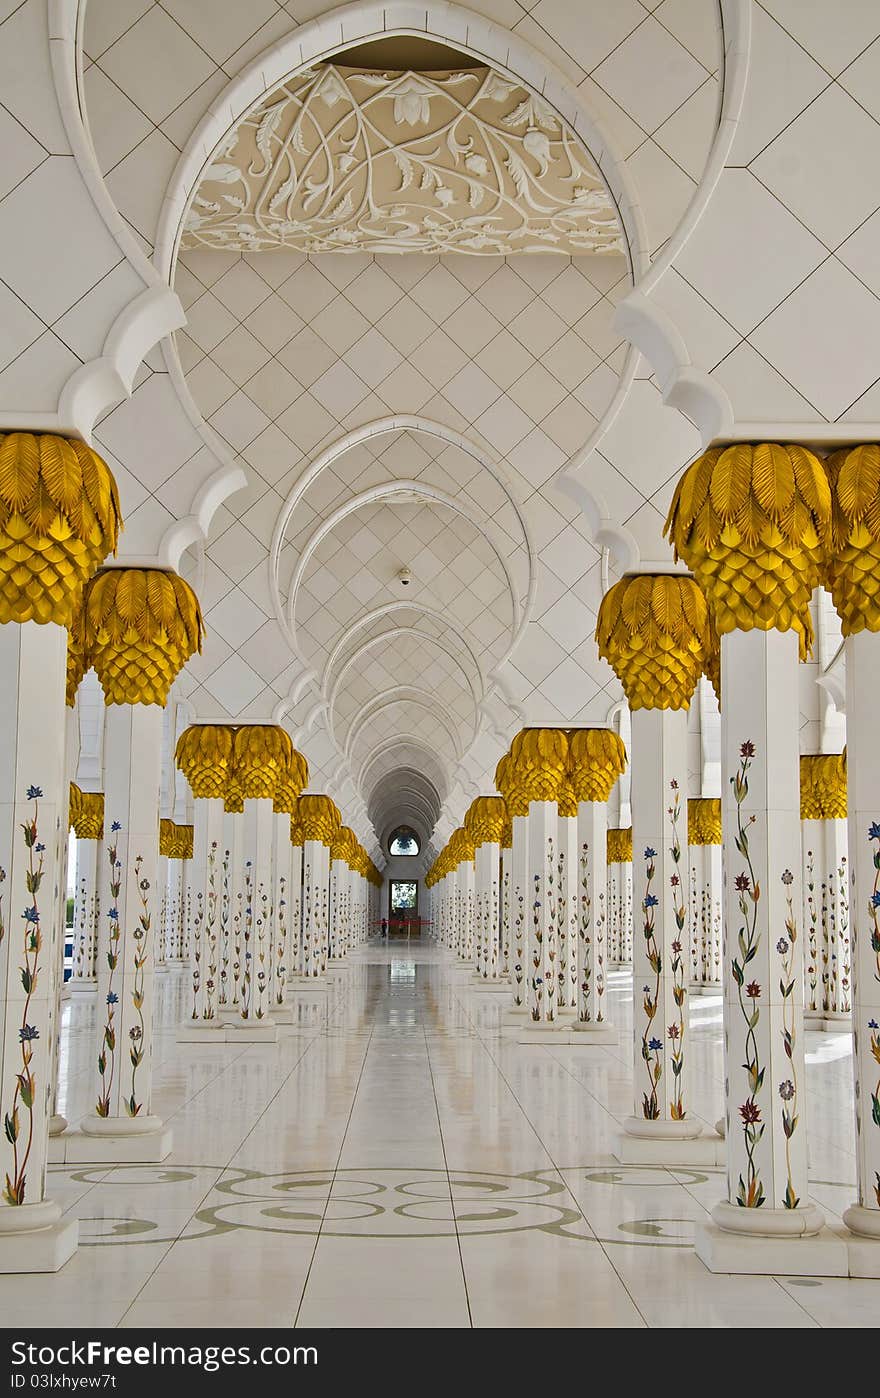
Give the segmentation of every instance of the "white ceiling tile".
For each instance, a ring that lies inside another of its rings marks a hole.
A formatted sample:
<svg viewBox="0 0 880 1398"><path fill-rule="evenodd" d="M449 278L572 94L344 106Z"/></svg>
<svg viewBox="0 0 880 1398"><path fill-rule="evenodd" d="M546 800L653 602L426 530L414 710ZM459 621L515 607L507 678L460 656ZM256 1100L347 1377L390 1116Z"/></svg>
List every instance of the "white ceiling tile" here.
<svg viewBox="0 0 880 1398"><path fill-rule="evenodd" d="M570 262L541 292L541 299L548 305L568 324L572 324L590 309L600 299L600 293L589 279L584 269L574 262ZM584 258L578 262L586 262L590 259Z"/></svg>
<svg viewBox="0 0 880 1398"><path fill-rule="evenodd" d="M438 328L411 355L411 364L433 388L442 389L449 381L467 362L468 355L447 335L443 329Z"/></svg>
<svg viewBox="0 0 880 1398"><path fill-rule="evenodd" d="M700 62L709 72L713 72L719 67L722 57L722 36L719 11L712 5L707 5L701 0L664 0L658 5L649 5L656 19L680 41Z"/></svg>
<svg viewBox="0 0 880 1398"><path fill-rule="evenodd" d="M90 0L84 27L83 42L84 53L94 60L150 8L155 0Z"/></svg>
<svg viewBox="0 0 880 1398"><path fill-rule="evenodd" d="M580 451L586 444L597 425L597 419L573 397L567 397L540 421L542 429L556 445L560 447L566 455L571 456Z"/></svg>
<svg viewBox="0 0 880 1398"><path fill-rule="evenodd" d="M648 18L616 47L612 53L592 72L592 78L650 134L701 85L706 76L706 69L665 29L652 18Z"/></svg>
<svg viewBox="0 0 880 1398"><path fill-rule="evenodd" d="M22 3L14 12L3 17L2 38L0 42L0 92L3 104L41 145L51 153L68 154L69 146L54 91L48 25L48 8L39 3ZM8 154L4 148L4 162Z"/></svg>
<svg viewBox="0 0 880 1398"><path fill-rule="evenodd" d="M814 272L750 337L758 349L800 393L827 418L833 421L880 376L880 302L833 256Z"/></svg>
<svg viewBox="0 0 880 1398"><path fill-rule="evenodd" d="M532 18L571 55L583 70L589 73L646 18L645 9L635 0L615 0L614 6L600 5L572 7L569 0L540 0L532 11Z"/></svg>
<svg viewBox="0 0 880 1398"><path fill-rule="evenodd" d="M48 324L60 316L121 260L121 252L100 217L71 157L52 157L34 170L0 202L0 261L4 282ZM64 256L58 256L58 209L64 209Z"/></svg>
<svg viewBox="0 0 880 1398"><path fill-rule="evenodd" d="M213 293L239 321L244 320L271 295L270 289L265 282L244 260L238 262L213 284ZM281 310L289 312L289 308L277 298L273 297L276 306L280 306Z"/></svg>
<svg viewBox="0 0 880 1398"><path fill-rule="evenodd" d="M401 300L377 322L377 327L390 343L403 355L408 355L434 331L435 326L431 318L407 297Z"/></svg>
<svg viewBox="0 0 880 1398"><path fill-rule="evenodd" d="M716 135L720 98L720 80L710 76L703 84L654 134L655 143L667 154L695 181L701 180Z"/></svg>
<svg viewBox="0 0 880 1398"><path fill-rule="evenodd" d="M511 464L534 486L542 485L564 463L565 455L541 428L536 428L508 453Z"/></svg>
<svg viewBox="0 0 880 1398"><path fill-rule="evenodd" d="M839 78L840 85L848 91L875 119L880 120L880 38L855 60Z"/></svg>
<svg viewBox="0 0 880 1398"><path fill-rule="evenodd" d="M826 254L821 244L748 171L728 169L724 172L704 213L676 262L679 273L742 334L746 334L816 267Z"/></svg>
<svg viewBox="0 0 880 1398"><path fill-rule="evenodd" d="M218 64L227 58L279 11L275 0L250 0L245 8L236 0L213 0L207 8L201 0L163 0L163 6L187 32Z"/></svg>
<svg viewBox="0 0 880 1398"><path fill-rule="evenodd" d="M278 289L280 295L305 322L312 321L337 294L333 284L322 276L314 262L306 261L301 264L294 273L283 282Z"/></svg>
<svg viewBox="0 0 880 1398"><path fill-rule="evenodd" d="M236 392L236 385L213 360L206 357L187 374L187 384L202 415L207 419Z"/></svg>
<svg viewBox="0 0 880 1398"><path fill-rule="evenodd" d="M499 396L498 386L475 364L469 363L445 385L444 396L470 421L475 421Z"/></svg>
<svg viewBox="0 0 880 1398"><path fill-rule="evenodd" d="M370 322L341 294L328 304L311 322L314 329L329 346L339 355L345 354L365 333L369 328Z"/></svg>
<svg viewBox="0 0 880 1398"><path fill-rule="evenodd" d="M621 108L610 97L591 77L586 77L577 87L589 109L595 112L597 117L623 159L627 159L644 140L647 133Z"/></svg>
<svg viewBox="0 0 880 1398"><path fill-rule="evenodd" d="M567 328L563 320L548 306L536 299L510 322L509 331L535 356L541 355L564 334Z"/></svg>
<svg viewBox="0 0 880 1398"><path fill-rule="evenodd" d="M267 621L264 613L245 595L237 589L233 589L206 614L206 624L211 630L220 634L233 650L237 650Z"/></svg>
<svg viewBox="0 0 880 1398"><path fill-rule="evenodd" d="M379 383L401 363L401 355L377 329L371 328L345 353L345 362L369 388L376 388Z"/></svg>
<svg viewBox="0 0 880 1398"><path fill-rule="evenodd" d="M243 451L244 457L270 485L275 485L302 460L302 453L276 423L270 423Z"/></svg>
<svg viewBox="0 0 880 1398"><path fill-rule="evenodd" d="M237 451L244 450L270 423L266 415L244 392L238 391L211 416L211 426Z"/></svg>
<svg viewBox="0 0 880 1398"><path fill-rule="evenodd" d="M507 389L534 362L534 358L525 347L506 330L502 330L489 345L475 357L476 364L486 372L500 388Z"/></svg>
<svg viewBox="0 0 880 1398"><path fill-rule="evenodd" d="M510 391L510 395L530 417L534 424L542 420L566 395L566 391L556 378L540 363L536 363L522 376L515 382Z"/></svg>
<svg viewBox="0 0 880 1398"><path fill-rule="evenodd" d="M581 337L575 330L569 330L542 356L542 364L571 392L600 364L600 357Z"/></svg>
<svg viewBox="0 0 880 1398"><path fill-rule="evenodd" d="M680 168L654 140L647 140L630 158L628 166L639 188L647 223L650 248L653 254L676 230L696 189L695 181Z"/></svg>
<svg viewBox="0 0 880 1398"><path fill-rule="evenodd" d="M251 334L272 353L276 354L303 328L301 319L286 302L276 295L271 295L246 317L244 324Z"/></svg>
<svg viewBox="0 0 880 1398"><path fill-rule="evenodd" d="M311 393L329 412L339 418L348 412L367 395L367 387L346 363L337 360L337 363L324 373L311 387Z"/></svg>
<svg viewBox="0 0 880 1398"><path fill-rule="evenodd" d="M334 417L308 392L304 392L292 406L279 416L277 424L304 453L310 452L334 426Z"/></svg>
<svg viewBox="0 0 880 1398"><path fill-rule="evenodd" d="M303 387L307 388L329 368L336 362L336 356L326 343L308 326L304 326L278 353L278 359Z"/></svg>
<svg viewBox="0 0 880 1398"><path fill-rule="evenodd" d="M739 340L739 335L708 302L681 277L673 267L658 281L654 294L657 303L668 311L683 337L692 360L706 368L711 368L727 355Z"/></svg>
<svg viewBox="0 0 880 1398"><path fill-rule="evenodd" d="M164 10L156 4L101 55L99 66L153 122L158 124L213 72L213 64L206 54Z"/></svg>
<svg viewBox="0 0 880 1398"><path fill-rule="evenodd" d="M235 317L208 290L188 308L186 331L189 338L206 353L211 353L219 343L237 327Z"/></svg>
<svg viewBox="0 0 880 1398"><path fill-rule="evenodd" d="M185 148L193 131L201 119L227 84L227 77L222 71L216 70L211 76L198 86L161 123L161 129L164 135L181 151Z"/></svg>
<svg viewBox="0 0 880 1398"><path fill-rule="evenodd" d="M444 324L449 315L466 300L468 293L455 276L444 266L438 265L415 285L410 294L411 300L437 323Z"/></svg>
<svg viewBox="0 0 880 1398"><path fill-rule="evenodd" d="M45 328L42 321L0 281L0 370L5 369L22 351L39 338ZM69 338L59 326L59 335L65 344L69 344Z"/></svg>
<svg viewBox="0 0 880 1398"><path fill-rule="evenodd" d="M68 379L80 366L80 362L62 342L50 331L46 331L12 359L0 375L0 401L15 405L17 412L55 412L61 391Z"/></svg>
<svg viewBox="0 0 880 1398"><path fill-rule="evenodd" d="M830 85L750 166L759 179L831 249L847 238L862 221L880 207L880 125L837 85Z"/></svg>
<svg viewBox="0 0 880 1398"><path fill-rule="evenodd" d="M561 713L567 717L574 717L596 693L599 687L584 671L573 657L569 656L546 678L541 687L541 691L551 703L555 704Z"/></svg>
<svg viewBox="0 0 880 1398"><path fill-rule="evenodd" d="M101 170L105 173L111 169L154 129L151 122L98 66L93 64L83 75L83 88L93 141Z"/></svg>
<svg viewBox="0 0 880 1398"><path fill-rule="evenodd" d="M534 422L519 406L515 399L503 393L489 408L476 419L476 425L481 433L489 442L496 453L505 455L534 428Z"/></svg>
<svg viewBox="0 0 880 1398"><path fill-rule="evenodd" d="M179 157L178 149L158 130L154 130L106 175L106 184L114 203L127 222L152 244L154 238L165 191L170 181Z"/></svg>
<svg viewBox="0 0 880 1398"><path fill-rule="evenodd" d="M880 211L865 221L837 251L837 257L862 281L877 295L880 296Z"/></svg>
<svg viewBox="0 0 880 1398"><path fill-rule="evenodd" d="M868 45L877 37L878 23L877 7L872 0L846 0L845 5L833 6L822 0L765 0L765 7L779 22L832 76L836 76Z"/></svg>
<svg viewBox="0 0 880 1398"><path fill-rule="evenodd" d="M418 413L431 396L432 388L410 364L403 362L386 377L378 387L378 394L392 412Z"/></svg>
<svg viewBox="0 0 880 1398"><path fill-rule="evenodd" d="M346 288L345 295L370 323L377 323L401 297L400 287L374 262L373 262Z"/></svg>
<svg viewBox="0 0 880 1398"><path fill-rule="evenodd" d="M186 461L195 455L203 445L202 440L185 415L182 408L170 391L166 375L153 375L125 401L104 418L95 432L96 439L108 446L148 488L153 489L169 477Z"/></svg>
<svg viewBox="0 0 880 1398"><path fill-rule="evenodd" d="M270 419L276 418L295 402L302 392L301 386L277 359L271 359L246 383L245 390L248 395Z"/></svg>
<svg viewBox="0 0 880 1398"><path fill-rule="evenodd" d="M476 292L476 298L501 324L505 325L530 304L534 295L533 289L517 273L508 263L504 263ZM496 324L495 334L499 328Z"/></svg>
<svg viewBox="0 0 880 1398"><path fill-rule="evenodd" d="M574 395L598 420L602 417L616 390L619 376L605 364L601 364L574 389Z"/></svg>
<svg viewBox="0 0 880 1398"><path fill-rule="evenodd" d="M444 321L444 331L462 350L473 358L501 329L499 322L481 305L475 299L468 299Z"/></svg>
<svg viewBox="0 0 880 1398"><path fill-rule="evenodd" d="M237 655L233 654L204 681L204 688L234 716L239 715L246 706L254 700L264 687L262 679Z"/></svg>
<svg viewBox="0 0 880 1398"><path fill-rule="evenodd" d="M214 562L233 582L238 582L266 557L266 550L252 534L240 522L235 522L225 531L221 537L209 545L207 552Z"/></svg>
<svg viewBox="0 0 880 1398"><path fill-rule="evenodd" d="M515 650L513 659L517 669L534 685L538 685L566 658L566 651L536 622L531 622L526 628L525 633Z"/></svg>

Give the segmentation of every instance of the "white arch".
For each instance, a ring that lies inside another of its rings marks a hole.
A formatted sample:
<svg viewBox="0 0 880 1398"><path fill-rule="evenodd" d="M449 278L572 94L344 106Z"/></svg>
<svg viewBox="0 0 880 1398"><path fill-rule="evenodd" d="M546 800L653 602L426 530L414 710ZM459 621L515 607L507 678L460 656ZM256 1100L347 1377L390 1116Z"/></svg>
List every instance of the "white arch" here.
<svg viewBox="0 0 880 1398"><path fill-rule="evenodd" d="M435 718L449 738L456 758L460 760L463 755L455 728L450 724L436 697L427 692L412 686L397 686L377 696L361 707L349 728L344 751L346 758L350 760L359 735L367 725L388 709L400 706L404 704L423 709Z"/></svg>
<svg viewBox="0 0 880 1398"><path fill-rule="evenodd" d="M423 737L407 732L400 732L381 742L364 760L354 778L356 787L363 793L366 775L372 765L384 754L398 748L424 754L430 763L434 764L442 776L444 791L448 792L452 785L447 761L442 754L428 747ZM438 794L441 789L437 786Z"/></svg>
<svg viewBox="0 0 880 1398"><path fill-rule="evenodd" d="M484 681L483 669L477 656L456 624L446 614L428 604L416 600L385 603L354 620L343 633L331 652L325 665L320 684L321 691L324 698L328 698L328 688L335 666L348 643L358 632L382 617L398 611L418 611L441 624L454 634L473 665L482 685ZM429 634L410 629L411 633L421 636Z"/></svg>
<svg viewBox="0 0 880 1398"><path fill-rule="evenodd" d="M335 725L333 713L338 695L345 676L350 669L367 651L396 637L403 636L410 637L414 634L412 628L398 627L367 640L346 660L334 682L332 691L327 701L330 730L335 735ZM433 646L451 659L464 676L469 691L475 707L475 711L479 711L481 697L477 693L471 678L452 649L448 648L437 638L421 634L419 643Z"/></svg>

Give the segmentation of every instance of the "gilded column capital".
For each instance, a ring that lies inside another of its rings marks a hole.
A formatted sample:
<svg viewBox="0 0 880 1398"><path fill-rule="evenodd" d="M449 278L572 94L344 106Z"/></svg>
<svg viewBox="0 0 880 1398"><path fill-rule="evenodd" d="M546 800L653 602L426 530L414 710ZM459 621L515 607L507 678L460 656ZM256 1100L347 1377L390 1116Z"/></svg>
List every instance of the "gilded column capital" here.
<svg viewBox="0 0 880 1398"><path fill-rule="evenodd" d="M109 554L116 552L121 515L115 479L103 459L83 442L47 433L0 432L0 623L32 621L70 626L81 601L84 586Z"/></svg>
<svg viewBox="0 0 880 1398"><path fill-rule="evenodd" d="M465 816L464 829L470 837L475 848L487 843L495 842L500 844L507 821L507 812L504 800L499 796L481 796L472 801Z"/></svg>
<svg viewBox="0 0 880 1398"><path fill-rule="evenodd" d="M206 724L190 725L180 736L175 747L175 762L179 770L183 772L196 799L214 799L225 798L229 782L233 744L233 728L228 725Z"/></svg>
<svg viewBox="0 0 880 1398"><path fill-rule="evenodd" d="M292 846L300 848L302 847L304 840L303 832L299 817L299 797L294 805L294 809L290 813L290 842Z"/></svg>
<svg viewBox="0 0 880 1398"><path fill-rule="evenodd" d="M643 573L623 576L602 598L597 619L596 639L600 655L612 666L625 691L631 709L687 709L711 647L711 623L707 601L696 581L687 575Z"/></svg>
<svg viewBox="0 0 880 1398"><path fill-rule="evenodd" d="M448 842L448 847L457 867L460 864L473 861L475 856L474 842L470 834L464 827L460 826L453 831Z"/></svg>
<svg viewBox="0 0 880 1398"><path fill-rule="evenodd" d="M625 771L627 760L626 748L618 734L607 728L584 728L569 731L567 777L576 803L591 801L604 803L608 800L617 778Z"/></svg>
<svg viewBox="0 0 880 1398"><path fill-rule="evenodd" d="M841 620L844 637L865 630L873 632L880 631L880 445L871 443L840 450L830 455L824 463L830 484L832 508L832 547L829 554L825 580Z"/></svg>
<svg viewBox="0 0 880 1398"><path fill-rule="evenodd" d="M320 841L329 847L341 824L341 814L332 799L322 794L307 794L299 797L298 810L298 818L303 831L304 840Z"/></svg>
<svg viewBox="0 0 880 1398"><path fill-rule="evenodd" d="M169 690L184 663L201 648L203 624L199 603L193 590L178 574L160 568L105 568L86 585L83 601L86 659L99 675L107 704L166 704Z"/></svg>
<svg viewBox="0 0 880 1398"><path fill-rule="evenodd" d="M568 756L568 739L565 731L557 728L528 728L518 732L511 745L507 780L514 806L512 814L525 814L532 802L557 801L565 778ZM510 811L511 799L504 793Z"/></svg>
<svg viewBox="0 0 880 1398"><path fill-rule="evenodd" d="M273 809L276 813L295 814L298 799L309 779L309 769L307 761L301 753L293 748L290 762L286 770L281 774L274 794Z"/></svg>
<svg viewBox="0 0 880 1398"><path fill-rule="evenodd" d="M181 824L176 827L177 833L175 844L175 858L192 860L194 852L194 826L190 824Z"/></svg>
<svg viewBox="0 0 880 1398"><path fill-rule="evenodd" d="M330 845L330 854L331 860L348 861L355 848L357 842L354 833L349 827L343 825L335 832Z"/></svg>
<svg viewBox="0 0 880 1398"><path fill-rule="evenodd" d="M292 741L288 733L278 725L244 724L236 728L233 735L232 766L235 781L240 788L245 799L274 799L279 782L289 774L294 752Z"/></svg>
<svg viewBox="0 0 880 1398"><path fill-rule="evenodd" d="M632 827L626 828L608 828L606 838L606 863L631 863L633 854Z"/></svg>
<svg viewBox="0 0 880 1398"><path fill-rule="evenodd" d="M690 798L687 804L688 826L688 844L696 846L707 845L720 845L722 841L722 827L721 800L716 798Z"/></svg>
<svg viewBox="0 0 880 1398"><path fill-rule="evenodd" d="M103 837L104 810L104 793L81 792L77 786L79 794L71 803L71 824L77 839L99 839ZM75 784L71 784L71 795Z"/></svg>
<svg viewBox="0 0 880 1398"><path fill-rule="evenodd" d="M846 758L845 754L830 754L800 755L800 819L828 820L833 819L845 819L847 815L847 777Z"/></svg>
<svg viewBox="0 0 880 1398"><path fill-rule="evenodd" d="M82 798L83 794L80 788L76 782L70 782L69 787L68 829L75 829L82 807Z"/></svg>
<svg viewBox="0 0 880 1398"><path fill-rule="evenodd" d="M808 608L813 590L821 582L831 539L831 492L824 466L812 452L797 444L741 443L710 449L687 468L677 485L664 528L676 555L685 561L707 596L719 635L738 630L794 630L798 633L802 660L811 651L813 638Z"/></svg>
<svg viewBox="0 0 880 1398"><path fill-rule="evenodd" d="M159 825L159 856L172 857L175 840L176 830L174 822L167 818L160 818Z"/></svg>
<svg viewBox="0 0 880 1398"><path fill-rule="evenodd" d="M563 777L557 797L558 816L565 818L572 818L577 816L579 802L573 785L567 772Z"/></svg>
<svg viewBox="0 0 880 1398"><path fill-rule="evenodd" d="M79 687L89 667L89 663L86 655L85 636L82 609L80 605L74 613L68 628L66 671L66 706L73 708L75 704Z"/></svg>

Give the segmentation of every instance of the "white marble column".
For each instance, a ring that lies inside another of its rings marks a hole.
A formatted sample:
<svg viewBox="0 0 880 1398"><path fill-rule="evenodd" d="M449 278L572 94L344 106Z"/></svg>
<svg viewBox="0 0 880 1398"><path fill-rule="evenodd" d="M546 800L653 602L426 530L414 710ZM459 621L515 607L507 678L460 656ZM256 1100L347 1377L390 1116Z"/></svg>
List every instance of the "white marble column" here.
<svg viewBox="0 0 880 1398"><path fill-rule="evenodd" d="M620 1158L686 1161L696 1154L688 1143L700 1137L703 1125L693 1110L690 1091L691 1074L688 1007L687 852L687 708L635 708L632 714L632 783L634 904L637 909L633 943L634 1114L625 1121Z"/></svg>
<svg viewBox="0 0 880 1398"><path fill-rule="evenodd" d="M609 928L608 947L609 965L613 968L632 965L633 926L633 891L632 830L628 827L609 829L607 846L608 860L608 908Z"/></svg>
<svg viewBox="0 0 880 1398"><path fill-rule="evenodd" d="M273 983L273 1016L277 1019L291 1018L291 1013L286 1004L287 992L292 966L291 958L292 940L291 928L292 908L291 902L292 890L293 848L290 842L290 811L275 811L273 821L273 867L274 873L273 932L274 970Z"/></svg>
<svg viewBox="0 0 880 1398"><path fill-rule="evenodd" d="M227 1018L227 1023L241 1040L274 1041L277 1037L277 1027L271 1015L272 980L272 885L273 879L272 852L274 829L274 816L271 798L245 798L242 820L244 835L244 872L240 996L237 1016Z"/></svg>
<svg viewBox="0 0 880 1398"><path fill-rule="evenodd" d="M719 994L722 987L722 956L721 933L723 893L720 801L714 798L693 798L688 801L689 858L688 879L689 918L689 960L690 994Z"/></svg>
<svg viewBox="0 0 880 1398"><path fill-rule="evenodd" d="M880 1275L880 749L876 737L876 697L880 689L880 636L868 629L846 637L846 663L849 838L853 980L852 1000L856 1115L857 1202L844 1213L844 1221L857 1239L850 1243L850 1273L863 1277Z"/></svg>
<svg viewBox="0 0 880 1398"><path fill-rule="evenodd" d="M481 957L478 972L483 981L498 983L501 974L500 881L500 843L493 840L487 840L477 846L475 853L475 889L481 927Z"/></svg>
<svg viewBox="0 0 880 1398"><path fill-rule="evenodd" d="M500 853L501 859L499 896L500 900L500 957L499 974L503 980L510 982L512 969L512 909L511 886L512 846L512 829L510 820L508 819L501 845Z"/></svg>
<svg viewBox="0 0 880 1398"><path fill-rule="evenodd" d="M187 1018L180 1027L178 1038L183 1042L216 1038L220 1025L219 1013L221 980L220 938L224 804L220 797L198 798L194 802L193 865L192 883L194 902L190 914L190 983Z"/></svg>
<svg viewBox="0 0 880 1398"><path fill-rule="evenodd" d="M305 974L302 907L303 849L301 838L292 818L290 824L291 856L291 878L289 904L288 929L289 944L288 961L291 981Z"/></svg>
<svg viewBox="0 0 880 1398"><path fill-rule="evenodd" d="M157 704L110 703L107 710L104 744L105 780L105 848L100 880L101 922L99 932L98 1033L94 1107L80 1123L79 1132L91 1139L80 1158L113 1161L161 1160L171 1151L171 1131L151 1109L155 940L159 909L158 868L158 823L163 711Z"/></svg>
<svg viewBox="0 0 880 1398"><path fill-rule="evenodd" d="M304 959L303 974L310 982L319 983L325 978L328 953L328 918L330 865L329 848L321 839L305 839L303 846L303 929Z"/></svg>
<svg viewBox="0 0 880 1398"><path fill-rule="evenodd" d="M0 1272L57 1271L77 1248L76 1220L62 1219L60 1205L45 1196L54 1047L58 1027L54 1014L62 965L56 914L57 888L67 877L61 861L68 827L68 786L64 764L67 633L62 626L30 622L0 624L0 777L0 1014L2 1021L0 1068L0 1108L5 1126L0 1141L0 1176L5 1181L0 1200Z"/></svg>
<svg viewBox="0 0 880 1398"><path fill-rule="evenodd" d="M183 960L183 924L184 902L183 896L184 886L183 882L185 860L181 857L168 859L167 882L167 897L168 917L166 958L169 962L178 963Z"/></svg>
<svg viewBox="0 0 880 1398"><path fill-rule="evenodd" d="M101 849L101 840L77 836L75 866L73 970L70 985L72 991L94 991L97 984L97 934L99 917L98 866Z"/></svg>
<svg viewBox="0 0 880 1398"><path fill-rule="evenodd" d="M607 1005L608 926L607 907L607 804L599 801L579 801L576 825L577 831L578 906L577 911L577 1019L574 1028L590 1042L617 1043L617 1033L609 1021Z"/></svg>
<svg viewBox="0 0 880 1398"><path fill-rule="evenodd" d="M557 829L557 884L558 888L557 919L559 957L557 976L557 1015L577 1019L579 994L580 910L581 853L579 847L578 804L572 793L567 792L558 805L559 814ZM602 912L604 917L604 897Z"/></svg>
<svg viewBox="0 0 880 1398"><path fill-rule="evenodd" d="M532 1025L541 1028L554 1025L557 1019L558 979L558 820L556 800L538 800L530 803L527 825L528 850L527 917L528 1016Z"/></svg>
<svg viewBox="0 0 880 1398"><path fill-rule="evenodd" d="M798 731L799 696L798 637L794 631L733 631L722 637L722 818L725 876L724 962L724 1016L727 1095L726 1118L727 1198L712 1209L712 1224L697 1227L696 1251L713 1271L767 1270L771 1261L785 1271L814 1270L824 1244L817 1240L807 1248L803 1239L821 1230L824 1216L809 1197L804 1053L802 909ZM834 1267L834 1244L828 1258Z"/></svg>

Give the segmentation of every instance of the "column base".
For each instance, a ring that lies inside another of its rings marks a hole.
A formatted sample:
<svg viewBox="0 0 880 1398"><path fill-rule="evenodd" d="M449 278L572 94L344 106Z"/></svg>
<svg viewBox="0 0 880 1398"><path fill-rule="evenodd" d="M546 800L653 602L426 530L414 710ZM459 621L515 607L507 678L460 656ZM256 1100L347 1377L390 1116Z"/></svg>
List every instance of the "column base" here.
<svg viewBox="0 0 880 1398"><path fill-rule="evenodd" d="M50 1117L49 1126L49 1138L61 1135L67 1128L69 1124L67 1119L63 1115L55 1113Z"/></svg>
<svg viewBox="0 0 880 1398"><path fill-rule="evenodd" d="M220 1043L225 1042L224 1024L218 1020L211 1021L194 1021L189 1024L184 1024L178 1027L176 1038L176 1043Z"/></svg>
<svg viewBox="0 0 880 1398"><path fill-rule="evenodd" d="M623 1164L648 1164L716 1167L725 1163L725 1142L713 1133L704 1132L702 1123L694 1118L679 1122L665 1120L656 1122L633 1116L625 1119L623 1132L618 1136L615 1157Z"/></svg>
<svg viewBox="0 0 880 1398"><path fill-rule="evenodd" d="M292 1009L288 1004L282 1005L273 1005L271 1012L271 1020L275 1023L281 1025L287 1025L295 1022L295 1016Z"/></svg>
<svg viewBox="0 0 880 1398"><path fill-rule="evenodd" d="M290 989L296 993L303 993L326 992L330 989L329 984L324 978L303 978L298 980L291 985Z"/></svg>
<svg viewBox="0 0 880 1398"><path fill-rule="evenodd" d="M96 992L97 988L97 980L76 980L71 978L66 984L72 994L77 994L89 992Z"/></svg>
<svg viewBox="0 0 880 1398"><path fill-rule="evenodd" d="M688 995L692 997L697 996L721 996L723 988L721 984L697 983L688 987Z"/></svg>
<svg viewBox="0 0 880 1398"><path fill-rule="evenodd" d="M813 1023L811 1027L827 1033L843 1033L852 1031L852 1014L830 1013L823 1016L821 1022Z"/></svg>
<svg viewBox="0 0 880 1398"><path fill-rule="evenodd" d="M239 1020L236 1024L230 1023L226 1025L226 1041L230 1043L251 1042L257 1042L276 1043L278 1039L278 1028L276 1023L272 1022L267 1023L265 1019L261 1021L247 1021Z"/></svg>
<svg viewBox="0 0 880 1398"><path fill-rule="evenodd" d="M880 1209L870 1209L855 1203L843 1213L843 1221L851 1233L863 1238L873 1240L880 1250Z"/></svg>
<svg viewBox="0 0 880 1398"><path fill-rule="evenodd" d="M5 1209L0 1212L0 1274L58 1272L76 1251L78 1242L78 1220L62 1218L60 1205L52 1199Z"/></svg>
<svg viewBox="0 0 880 1398"><path fill-rule="evenodd" d="M510 984L499 978L484 978L480 976L475 978L475 983L472 988L478 992L500 992L509 994L511 990Z"/></svg>
<svg viewBox="0 0 880 1398"><path fill-rule="evenodd" d="M346 958L337 958L329 958L327 964L328 969L338 969L347 967L348 963Z"/></svg>
<svg viewBox="0 0 880 1398"><path fill-rule="evenodd" d="M618 1033L613 1025L606 1023L585 1022L577 1021L572 1026L573 1033L578 1036L576 1041L586 1044L592 1043L606 1045L616 1045L618 1041Z"/></svg>
<svg viewBox="0 0 880 1398"><path fill-rule="evenodd" d="M697 1225L694 1250L709 1271L719 1273L761 1275L846 1276L850 1273L847 1242L824 1226L821 1213L814 1204L807 1204L804 1210L745 1209L723 1201L712 1210L712 1222ZM718 1218L731 1227L719 1226ZM747 1224L748 1232L742 1229L743 1222ZM733 1232L733 1223L741 1225Z"/></svg>
<svg viewBox="0 0 880 1398"><path fill-rule="evenodd" d="M51 1163L79 1164L84 1163L128 1164L137 1163L157 1163L167 1158L173 1148L173 1131L156 1116L129 1119L89 1117L83 1120L76 1131L70 1131L59 1137L49 1139L49 1159Z"/></svg>

